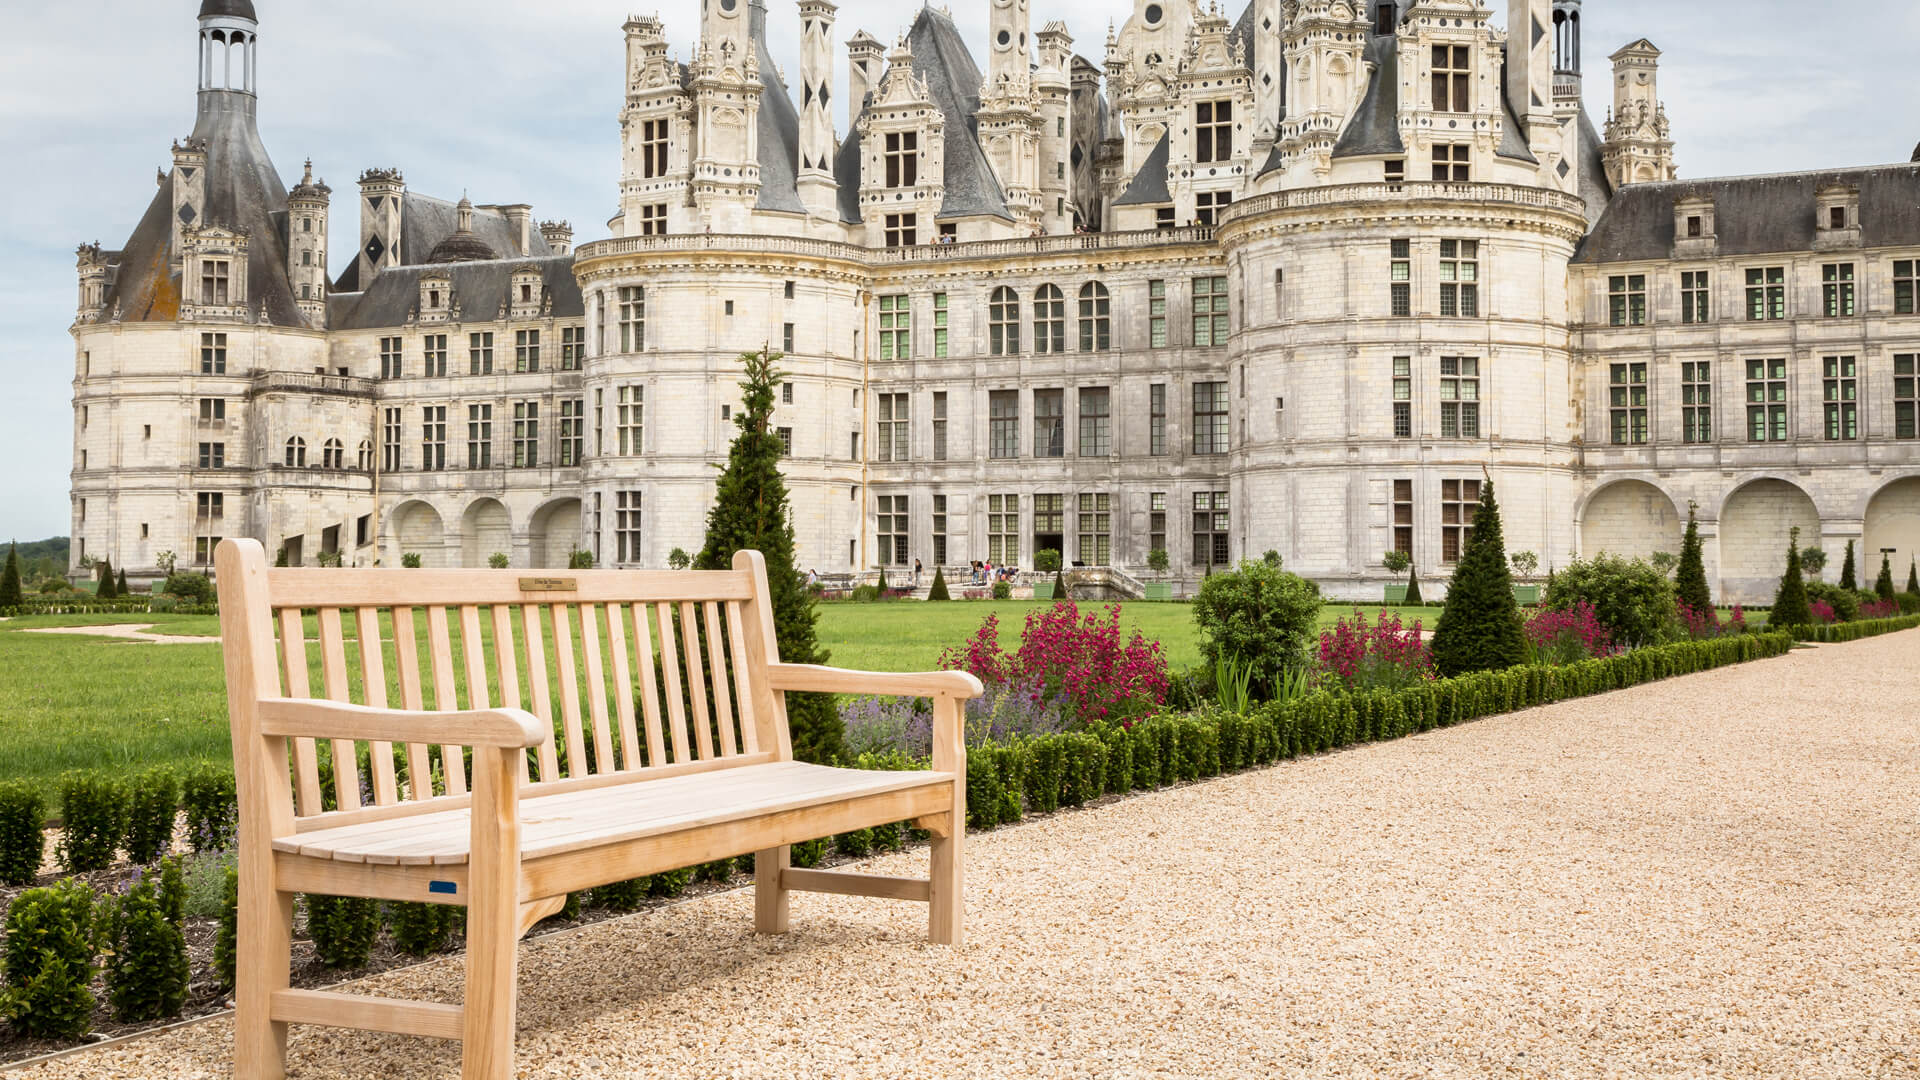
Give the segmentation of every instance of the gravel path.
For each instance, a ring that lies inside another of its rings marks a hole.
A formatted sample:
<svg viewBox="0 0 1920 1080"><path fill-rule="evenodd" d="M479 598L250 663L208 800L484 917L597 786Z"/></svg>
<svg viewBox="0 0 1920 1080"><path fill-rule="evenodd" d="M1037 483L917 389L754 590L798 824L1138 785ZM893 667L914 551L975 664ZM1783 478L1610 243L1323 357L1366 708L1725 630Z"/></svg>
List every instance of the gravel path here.
<svg viewBox="0 0 1920 1080"><path fill-rule="evenodd" d="M154 644L220 644L220 638L203 636L174 636L151 633L152 623L129 624L33 628L21 631L27 633L80 635L121 639Z"/></svg>
<svg viewBox="0 0 1920 1080"><path fill-rule="evenodd" d="M1707 673L1063 814L969 840L968 946L960 953L921 945L921 907L802 894L786 939L752 938L749 893L735 892L530 943L522 950L521 1077L1466 1077L1920 1077L1920 690L1917 631ZM294 1076L305 1079L457 1076L454 1044L302 1027L292 1037ZM224 1019L27 1070L29 1080L225 1076L231 1029ZM353 989L458 1000L460 969L452 961L375 977ZM918 862L912 854L874 861L893 873Z"/></svg>

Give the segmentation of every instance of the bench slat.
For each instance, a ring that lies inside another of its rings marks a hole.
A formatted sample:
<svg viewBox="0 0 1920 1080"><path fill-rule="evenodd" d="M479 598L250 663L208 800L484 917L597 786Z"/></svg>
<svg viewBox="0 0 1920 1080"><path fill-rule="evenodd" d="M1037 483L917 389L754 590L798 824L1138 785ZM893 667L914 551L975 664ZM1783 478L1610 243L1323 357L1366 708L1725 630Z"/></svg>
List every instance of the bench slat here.
<svg viewBox="0 0 1920 1080"><path fill-rule="evenodd" d="M362 607L356 610L356 625L365 704L377 708L388 708L388 696L378 608ZM371 776L374 800L377 805L389 805L399 802L392 743L375 741L369 743Z"/></svg>
<svg viewBox="0 0 1920 1080"><path fill-rule="evenodd" d="M428 650L432 666L436 705L440 711L457 711L459 706L447 607L436 605L427 608L429 637ZM446 795L463 795L468 790L464 756L462 748L453 745L441 745L442 769Z"/></svg>
<svg viewBox="0 0 1920 1080"><path fill-rule="evenodd" d="M395 606L391 613L394 635L395 656L403 708L413 711L424 711L424 702L414 615L411 607ZM427 745L422 743L409 743L405 746L409 801L419 801L434 797L430 757Z"/></svg>
<svg viewBox="0 0 1920 1080"><path fill-rule="evenodd" d="M341 612L337 607L319 608L318 617L321 649L324 696L330 700L350 702L348 674L346 668ZM353 809L361 806L356 744L351 740L331 739L336 802L341 809Z"/></svg>
<svg viewBox="0 0 1920 1080"><path fill-rule="evenodd" d="M633 699L634 682L630 671L625 633L625 614L623 605L611 602L602 608L607 623L608 649L611 663L615 705L618 718L621 759L624 768L631 769L640 765Z"/></svg>
<svg viewBox="0 0 1920 1080"><path fill-rule="evenodd" d="M594 751L594 773L613 772L615 765L608 707L604 665L601 649L598 619L603 609L597 605L583 604L578 608L584 674L588 694L589 718Z"/></svg>
<svg viewBox="0 0 1920 1080"><path fill-rule="evenodd" d="M299 609L284 609L278 613L280 629L285 691L289 697L311 697L310 680L303 621ZM297 813L303 816L322 813L323 799L318 776L316 742L311 738L302 737L291 740Z"/></svg>
<svg viewBox="0 0 1920 1080"><path fill-rule="evenodd" d="M725 641L722 633L717 603L709 602L702 605L707 635L708 666L710 671L721 756L730 757L737 753L734 714L728 685L729 677Z"/></svg>
<svg viewBox="0 0 1920 1080"><path fill-rule="evenodd" d="M445 1039L460 1039L464 1009L460 1006L323 991L287 989L273 992L271 1000L271 1016L276 1022L342 1027Z"/></svg>
<svg viewBox="0 0 1920 1080"><path fill-rule="evenodd" d="M553 721L552 700L548 679L539 606L527 604L520 607L531 701L531 711L543 721L548 733L538 750L540 781L547 782L558 779L557 757L552 735Z"/></svg>
<svg viewBox="0 0 1920 1080"><path fill-rule="evenodd" d="M673 762L677 763L689 760L686 711L681 689L678 653L674 634L672 604L660 603L655 606L655 617L660 645L660 664L665 677L665 691L669 730L673 748Z"/></svg>
<svg viewBox="0 0 1920 1080"><path fill-rule="evenodd" d="M567 749L567 777L589 776L588 755L585 748L579 699L580 686L573 647L573 622L570 605L555 603L547 607L556 662L556 678ZM559 779L557 771L550 779Z"/></svg>
<svg viewBox="0 0 1920 1080"><path fill-rule="evenodd" d="M383 606L395 604L448 606L540 603L563 599L568 603L605 602L675 602L715 599L752 600L753 587L750 575L737 571L594 571L590 572L452 569L369 569L344 573L328 568L280 568L272 570L270 603L276 608ZM524 591L521 583L541 583L537 592ZM572 589L551 589L558 583L572 583Z"/></svg>
<svg viewBox="0 0 1920 1080"><path fill-rule="evenodd" d="M699 646L700 632L695 603L683 602L680 606L679 632L681 636L686 666L684 670L691 701L689 722L692 727L693 740L701 760L715 757L712 734L713 723L707 693L707 676L703 670Z"/></svg>
<svg viewBox="0 0 1920 1080"><path fill-rule="evenodd" d="M521 707L524 700L517 663L517 648L513 632L511 608L503 604L494 604L490 609L496 659L496 671L502 706ZM526 754L516 754L515 767L521 785L529 782L529 767ZM528 677L537 685L544 677L545 666L529 663ZM540 749L543 778L547 773L551 742L550 736ZM534 635L528 635L530 642Z"/></svg>
<svg viewBox="0 0 1920 1080"><path fill-rule="evenodd" d="M744 753L756 753L760 750L755 713L755 700L746 648L740 602L729 601L725 604L728 633L740 718L740 734Z"/></svg>
<svg viewBox="0 0 1920 1080"><path fill-rule="evenodd" d="M641 715L637 720L644 725L648 767L658 767L668 763L664 753L659 689L655 666L655 654L647 614L647 604L635 603L630 606L639 682L641 689Z"/></svg>

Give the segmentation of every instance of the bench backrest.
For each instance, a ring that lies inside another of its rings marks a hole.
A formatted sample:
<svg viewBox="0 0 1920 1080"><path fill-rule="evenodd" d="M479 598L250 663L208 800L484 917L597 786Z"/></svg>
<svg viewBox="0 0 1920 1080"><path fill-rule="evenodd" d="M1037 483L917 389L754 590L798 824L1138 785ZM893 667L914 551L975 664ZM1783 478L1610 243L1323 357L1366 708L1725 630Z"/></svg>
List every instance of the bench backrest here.
<svg viewBox="0 0 1920 1080"><path fill-rule="evenodd" d="M522 785L571 787L792 757L783 697L767 685L766 664L778 661L764 562L758 552L740 552L728 571L565 571L270 568L257 540L223 541L216 559L237 770L255 777L288 777L285 789L261 793L299 820L334 811L324 822L395 816L465 796L469 781L462 747L291 738L281 761L262 761L279 743L261 737L247 697L317 698L412 711L518 707L547 721L548 737L522 764ZM330 762L331 782L323 787L323 762Z"/></svg>

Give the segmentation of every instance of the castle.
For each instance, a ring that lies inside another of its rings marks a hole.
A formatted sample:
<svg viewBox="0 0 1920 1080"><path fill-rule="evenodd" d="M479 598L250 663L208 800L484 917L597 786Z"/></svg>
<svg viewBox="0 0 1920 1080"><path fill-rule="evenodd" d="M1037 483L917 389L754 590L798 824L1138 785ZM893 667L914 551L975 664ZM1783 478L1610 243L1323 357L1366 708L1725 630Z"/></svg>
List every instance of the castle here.
<svg viewBox="0 0 1920 1080"><path fill-rule="evenodd" d="M800 565L830 573L983 560L1031 568L1038 552L1189 590L1209 569L1273 549L1336 597L1379 599L1394 549L1434 580L1458 557L1484 476L1498 483L1510 549L1536 552L1543 571L1582 554L1675 551L1689 506L1697 509L1717 597L1749 602L1770 597L1790 527L1832 551L1855 540L1869 578L1884 550L1901 566L1919 550L1920 164L1682 182L1657 84L1659 49L1641 39L1613 53L1608 115L1596 122L1583 101L1579 0L1510 0L1502 27L1480 0L1252 0L1236 21L1194 0L1140 0L1091 62L1060 22L1032 28L1026 0L992 0L984 73L948 13L927 7L891 47L863 32L849 39L840 81L830 0L799 0L797 94L771 60L764 0L702 0L700 44L687 63L673 59L658 18L625 23L622 167L610 238L583 244L524 204L458 204L410 190L399 168L359 176L357 248L328 252L333 193L310 169L289 191L256 133L258 17L252 0L205 0L198 18L198 115L125 247L79 249L72 550L151 579L164 553L203 566L222 536L255 536L293 563L450 565L561 566L579 548L605 566L663 566L674 547L697 549L738 406L738 354L768 346L786 355L775 424L786 443ZM843 92L856 119L837 133L832 105Z"/></svg>

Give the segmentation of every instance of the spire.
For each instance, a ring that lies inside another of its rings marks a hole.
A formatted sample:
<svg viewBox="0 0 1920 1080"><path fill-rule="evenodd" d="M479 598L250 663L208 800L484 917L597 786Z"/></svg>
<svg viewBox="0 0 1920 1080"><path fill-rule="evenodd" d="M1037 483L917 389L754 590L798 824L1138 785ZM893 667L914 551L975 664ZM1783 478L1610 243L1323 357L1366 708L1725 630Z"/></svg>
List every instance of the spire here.
<svg viewBox="0 0 1920 1080"><path fill-rule="evenodd" d="M463 197L457 205L457 233L461 235L471 235L474 207L464 192Z"/></svg>
<svg viewBox="0 0 1920 1080"><path fill-rule="evenodd" d="M258 18L251 0L204 0L198 15L199 35L199 88L201 92L220 91L255 93L258 26Z"/></svg>

